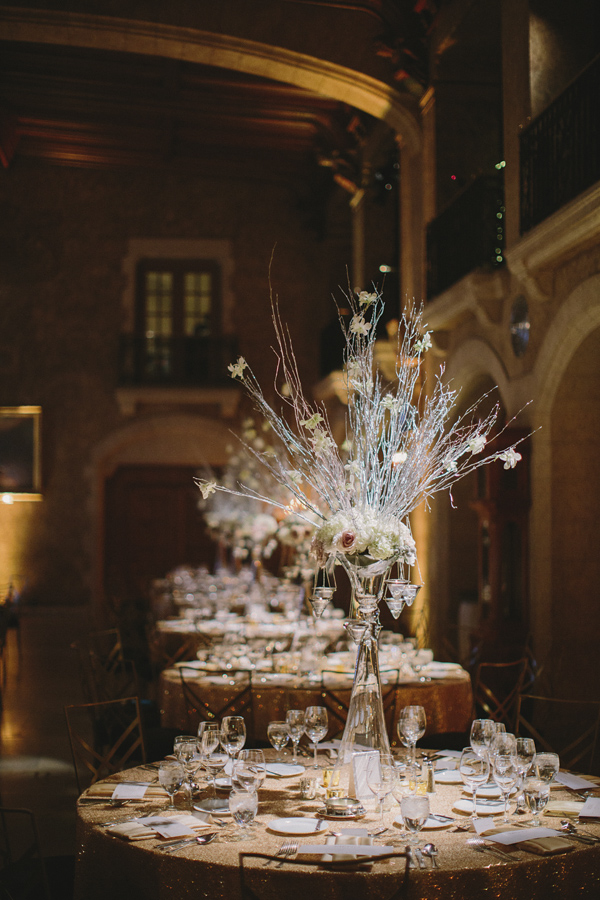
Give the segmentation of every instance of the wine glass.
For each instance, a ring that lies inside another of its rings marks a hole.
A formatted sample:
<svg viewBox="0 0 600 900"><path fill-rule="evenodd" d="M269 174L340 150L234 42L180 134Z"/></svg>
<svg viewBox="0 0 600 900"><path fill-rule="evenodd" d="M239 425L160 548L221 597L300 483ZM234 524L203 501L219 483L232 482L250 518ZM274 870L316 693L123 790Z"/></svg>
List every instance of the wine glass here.
<svg viewBox="0 0 600 900"><path fill-rule="evenodd" d="M258 798L256 792L240 790L234 788L231 792L229 799L229 809L235 822L238 827L235 831L226 833L224 839L230 842L247 841L254 840L254 835L248 830L248 826L252 825L258 809Z"/></svg>
<svg viewBox="0 0 600 900"><path fill-rule="evenodd" d="M217 748L219 744L219 732L212 729L205 729L202 736L201 743L201 753L203 764L211 780L212 794L212 798L216 800L216 777L219 772L223 770L229 759L228 754L224 752L218 752Z"/></svg>
<svg viewBox="0 0 600 900"><path fill-rule="evenodd" d="M281 751L288 742L290 738L290 727L285 721L279 720L269 722L267 729L267 736L271 744L277 752L277 761L281 762L283 758Z"/></svg>
<svg viewBox="0 0 600 900"><path fill-rule="evenodd" d="M523 792L526 805L533 815L530 824L535 827L540 826L540 814L545 808L549 801L550 791L550 785L539 778L534 776L527 776L523 782Z"/></svg>
<svg viewBox="0 0 600 900"><path fill-rule="evenodd" d="M244 747L246 740L246 726L243 717L239 716L229 716L223 718L221 723L220 738L221 745L233 762L239 751Z"/></svg>
<svg viewBox="0 0 600 900"><path fill-rule="evenodd" d="M328 729L328 716L326 707L314 706L310 706L306 708L304 716L304 729L307 735L314 745L314 759L313 768L318 769L317 752L317 748L318 742L326 736Z"/></svg>
<svg viewBox="0 0 600 900"><path fill-rule="evenodd" d="M477 753L470 747L464 748L461 755L459 767L459 772L464 783L471 787L472 791L473 804L471 817L473 821L477 818L477 792L478 788L487 782L490 772L489 751L480 749Z"/></svg>
<svg viewBox="0 0 600 900"><path fill-rule="evenodd" d="M233 765L232 778L232 784L235 790L243 790L253 792L257 792L263 783L266 777L266 766L264 752L258 749L250 749L246 750L241 750Z"/></svg>
<svg viewBox="0 0 600 900"><path fill-rule="evenodd" d="M416 758L416 742L425 734L426 726L426 713L422 706L414 705L416 706L407 706L402 709L398 720L397 727L398 734L401 740L407 740L411 749L413 766L415 764Z"/></svg>
<svg viewBox="0 0 600 900"><path fill-rule="evenodd" d="M490 745L494 734L494 722L490 719L475 719L472 723L470 733L470 745L475 752L482 750L489 750Z"/></svg>
<svg viewBox="0 0 600 900"><path fill-rule="evenodd" d="M384 822L384 800L392 793L395 777L395 771L391 755L382 754L378 756L374 756L368 761L367 768L367 784L372 793L376 796L379 802L380 824L381 833L387 829Z"/></svg>
<svg viewBox="0 0 600 900"><path fill-rule="evenodd" d="M549 785L553 782L556 775L558 774L560 766L558 754L550 752L542 752L535 755L533 762L533 768L538 779Z"/></svg>
<svg viewBox="0 0 600 900"><path fill-rule="evenodd" d="M190 803L197 786L194 779L195 762L197 765L198 741L197 736L191 735L177 735L174 740L174 753L178 761L183 765L185 772L185 780L189 787Z"/></svg>
<svg viewBox="0 0 600 900"><path fill-rule="evenodd" d="M509 797L511 791L516 785L519 779L520 775L515 756L497 754L494 758L492 767L493 779L499 788L502 794L504 802L504 815L502 821L509 824L510 820L508 811Z"/></svg>
<svg viewBox="0 0 600 900"><path fill-rule="evenodd" d="M174 799L175 793L179 790L184 783L186 778L184 766L179 762L171 760L165 760L160 762L158 773L158 779L161 786L165 789L169 796L170 804L164 809L171 810L176 810Z"/></svg>
<svg viewBox="0 0 600 900"><path fill-rule="evenodd" d="M297 752L298 745L304 733L304 710L293 709L286 712L286 721L290 730L290 738L293 748L292 763L297 765L298 761Z"/></svg>
<svg viewBox="0 0 600 900"><path fill-rule="evenodd" d="M409 834L408 840L410 845L416 845L418 842L418 835L428 818L430 810L429 798L425 795L409 794L401 798L401 811L403 822Z"/></svg>

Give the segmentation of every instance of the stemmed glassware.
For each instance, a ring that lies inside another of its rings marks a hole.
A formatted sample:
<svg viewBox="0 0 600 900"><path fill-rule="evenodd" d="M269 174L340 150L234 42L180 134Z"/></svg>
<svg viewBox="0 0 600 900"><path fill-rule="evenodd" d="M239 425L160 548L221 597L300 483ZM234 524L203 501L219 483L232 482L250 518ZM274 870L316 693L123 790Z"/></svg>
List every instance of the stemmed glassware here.
<svg viewBox="0 0 600 900"><path fill-rule="evenodd" d="M216 778L219 772L223 770L229 758L225 752L218 752L220 730L217 725L216 730L212 727L208 727L203 730L200 746L200 750L203 764L211 780L212 796L209 800L203 801L203 805L207 805L209 807L219 805L216 796Z"/></svg>
<svg viewBox="0 0 600 900"><path fill-rule="evenodd" d="M470 744L472 748L476 753L480 750L489 750L492 739L495 733L494 725L494 721L490 719L475 719L472 723L470 733Z"/></svg>
<svg viewBox="0 0 600 900"><path fill-rule="evenodd" d="M222 719L220 731L220 739L221 745L228 755L233 763L237 754L244 747L246 740L246 726L243 717L239 716L229 716Z"/></svg>
<svg viewBox="0 0 600 900"><path fill-rule="evenodd" d="M290 729L288 724L281 720L268 722L267 731L267 736L271 744L277 752L277 761L281 762L283 758L281 752L283 748L288 742L290 738Z"/></svg>
<svg viewBox="0 0 600 900"><path fill-rule="evenodd" d="M297 751L298 745L304 733L304 710L293 709L286 712L286 723L288 724L290 732L290 739L293 746L292 763L297 765L298 761Z"/></svg>
<svg viewBox="0 0 600 900"><path fill-rule="evenodd" d="M532 812L532 818L530 824L535 827L540 826L540 814L545 808L549 801L550 789L550 785L534 775L524 778L523 785L523 792L527 808Z"/></svg>
<svg viewBox="0 0 600 900"><path fill-rule="evenodd" d="M416 846L418 842L418 835L426 822L430 812L429 798L425 795L413 794L409 794L402 797L401 802L401 813L404 824L409 834L408 840L410 845Z"/></svg>
<svg viewBox="0 0 600 900"><path fill-rule="evenodd" d="M241 750L233 765L232 780L232 785L235 790L243 790L256 793L263 783L266 777L266 766L264 752L258 749L249 749L247 750Z"/></svg>
<svg viewBox="0 0 600 900"><path fill-rule="evenodd" d="M189 799L191 805L194 791L198 788L194 780L195 769L198 763L197 755L198 753L198 740L196 736L192 735L177 735L174 740L174 753L178 761L183 765L185 773L185 780L189 788Z"/></svg>
<svg viewBox="0 0 600 900"><path fill-rule="evenodd" d="M544 782L545 784L550 785L554 780L559 771L560 765L558 754L550 752L536 753L533 761L533 765L537 778Z"/></svg>
<svg viewBox="0 0 600 900"><path fill-rule="evenodd" d="M509 755L495 754L493 761L492 769L493 775L493 779L499 788L502 794L504 802L504 815L502 820L505 824L510 822L510 817L508 812L509 798L510 792L516 785L520 777L515 756Z"/></svg>
<svg viewBox="0 0 600 900"><path fill-rule="evenodd" d="M186 775L184 767L180 762L171 760L165 760L160 762L158 773L158 779L161 786L165 789L169 796L170 804L164 809L171 810L177 810L174 800L175 794L185 782Z"/></svg>
<svg viewBox="0 0 600 900"><path fill-rule="evenodd" d="M238 827L235 831L229 832L225 835L224 840L231 842L255 840L254 834L247 827L252 825L258 809L258 799L256 791L248 791L232 789L229 799L229 809L235 822Z"/></svg>
<svg viewBox="0 0 600 900"><path fill-rule="evenodd" d="M487 782L490 772L490 765L488 751L480 748L478 753L470 747L463 749L460 760L459 771L461 777L464 783L471 787L473 804L471 817L473 821L477 818L477 789Z"/></svg>
<svg viewBox="0 0 600 900"><path fill-rule="evenodd" d="M317 752L317 748L318 742L326 736L328 729L328 716L326 707L314 706L310 706L306 708L304 716L304 730L308 737L314 745L314 759L313 768L318 769Z"/></svg>
<svg viewBox="0 0 600 900"><path fill-rule="evenodd" d="M379 802L380 824L381 831L387 830L384 821L384 802L387 796L391 794L394 787L395 776L395 769L391 755L382 754L379 756L373 756L369 761L367 767L367 784L372 793L376 796Z"/></svg>
<svg viewBox="0 0 600 900"><path fill-rule="evenodd" d="M520 790L517 799L517 810L522 809L525 800L522 788L524 779L531 769L536 752L534 739L519 737L516 740L516 750L515 761L519 774L519 786Z"/></svg>
<svg viewBox="0 0 600 900"><path fill-rule="evenodd" d="M415 705L413 706L407 706L402 709L397 724L397 732L402 742L407 741L411 750L413 766L416 760L416 742L425 734L426 726L426 713L422 706Z"/></svg>

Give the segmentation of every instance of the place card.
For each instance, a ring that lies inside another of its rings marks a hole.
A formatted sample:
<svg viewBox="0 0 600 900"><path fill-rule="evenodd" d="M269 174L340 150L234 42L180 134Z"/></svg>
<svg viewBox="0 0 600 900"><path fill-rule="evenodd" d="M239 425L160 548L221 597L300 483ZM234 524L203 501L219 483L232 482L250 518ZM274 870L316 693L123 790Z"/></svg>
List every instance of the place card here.
<svg viewBox="0 0 600 900"><path fill-rule="evenodd" d="M533 827L494 832L490 832L489 827L489 823L481 823L477 819L474 824L476 832L481 835L484 835L486 839L502 844L507 845L517 844L529 840L536 840L542 838L559 836L559 832L553 829L545 827Z"/></svg>
<svg viewBox="0 0 600 900"><path fill-rule="evenodd" d="M170 838L193 836L198 833L197 827L199 824L195 817L188 815L179 817L151 816L143 817L136 820L137 824L148 828L161 837Z"/></svg>
<svg viewBox="0 0 600 900"><path fill-rule="evenodd" d="M434 767L435 771L456 771L458 767L458 760L448 757L443 757L445 758L434 760Z"/></svg>
<svg viewBox="0 0 600 900"><path fill-rule="evenodd" d="M367 777L368 768L374 758L379 765L379 751L368 751L370 752L354 753L352 759L351 773L349 789L350 795L359 800L368 802L373 801L374 795L368 786Z"/></svg>
<svg viewBox="0 0 600 900"><path fill-rule="evenodd" d="M584 789L589 790L595 787L595 785L587 779L572 774L568 772L560 771L555 777L555 781L564 786L571 789L576 790Z"/></svg>
<svg viewBox="0 0 600 900"><path fill-rule="evenodd" d="M299 851L303 854L323 854L351 856L373 856L396 852L393 846L351 844L332 844L317 845L319 844L310 844L302 845Z"/></svg>
<svg viewBox="0 0 600 900"><path fill-rule="evenodd" d="M589 797L584 803L579 813L580 818L583 817L596 818L600 818L600 798L593 797Z"/></svg>
<svg viewBox="0 0 600 900"><path fill-rule="evenodd" d="M151 783L119 783L115 788L110 799L118 800L133 799L142 799Z"/></svg>

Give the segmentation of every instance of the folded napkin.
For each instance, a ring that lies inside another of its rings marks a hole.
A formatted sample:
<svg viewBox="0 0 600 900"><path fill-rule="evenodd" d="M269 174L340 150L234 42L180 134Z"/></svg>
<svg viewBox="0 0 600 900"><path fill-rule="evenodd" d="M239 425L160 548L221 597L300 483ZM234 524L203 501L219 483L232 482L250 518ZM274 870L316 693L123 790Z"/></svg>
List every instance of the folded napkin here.
<svg viewBox="0 0 600 900"><path fill-rule="evenodd" d="M523 840L515 841L511 841L509 846L524 850L539 855L554 855L567 852L574 849L574 844L565 838L555 834L549 833ZM493 839L494 835L510 832L511 836L516 833L514 828L508 824L504 826L500 826L480 832L483 837L489 837ZM548 829L532 829L524 829L525 835L528 831L535 832L548 832L552 830ZM499 841L504 847L505 841Z"/></svg>
<svg viewBox="0 0 600 900"><path fill-rule="evenodd" d="M127 784L127 782L100 782L93 785L82 795L82 799L89 798L93 798L110 800L120 784ZM137 798L145 801L152 800L161 800L167 798L168 794L160 784L148 784L143 794L143 797Z"/></svg>
<svg viewBox="0 0 600 900"><path fill-rule="evenodd" d="M175 814L171 816L154 816L142 817L109 827L107 831L111 834L130 841L145 840L159 836L168 838L191 837L210 827L208 823L190 814Z"/></svg>
<svg viewBox="0 0 600 900"><path fill-rule="evenodd" d="M353 847L370 848L367 850L363 849L360 851L355 850L346 852L342 851L327 852L322 857L323 862L328 862L353 859L357 859L357 855L373 855L373 838L367 835L349 835L331 836L326 838L325 845L338 847L342 846L347 847ZM377 847L375 852L381 852L381 848ZM303 848L304 852L307 852L307 848Z"/></svg>
<svg viewBox="0 0 600 900"><path fill-rule="evenodd" d="M554 800L550 800L543 811L544 816L567 817L578 816L584 805L584 801Z"/></svg>

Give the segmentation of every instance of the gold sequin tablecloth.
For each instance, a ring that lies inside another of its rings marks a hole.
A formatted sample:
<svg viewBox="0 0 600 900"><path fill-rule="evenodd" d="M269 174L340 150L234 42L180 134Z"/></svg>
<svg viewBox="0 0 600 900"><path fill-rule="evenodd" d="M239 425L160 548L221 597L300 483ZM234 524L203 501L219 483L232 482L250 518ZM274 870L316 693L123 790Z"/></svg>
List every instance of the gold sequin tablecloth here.
<svg viewBox="0 0 600 900"><path fill-rule="evenodd" d="M130 842L111 835L95 822L125 820L136 814L145 815L156 809L149 802L114 810L108 806L78 805L78 850L76 873L75 900L239 900L247 900L240 888L239 855L242 851L274 853L285 838L268 831L268 822L279 816L315 815L321 807L318 801L299 800L298 778L285 779L267 779L259 794L258 824L254 841L187 846L174 853L158 853L159 838ZM433 841L438 848L440 869L410 870L405 892L406 900L472 900L495 897L499 900L596 900L600 895L600 845L573 844L573 849L559 855L543 857L520 851L520 859L506 863L467 848L465 833L446 830L423 831L420 842ZM403 870L403 860L375 863L369 870L345 872L304 868L291 864L281 868L263 866L261 862L251 861L247 881L258 900L387 900L397 892ZM460 786L439 786L431 801L432 811L462 818L452 807L461 794ZM385 835L385 845L395 841L397 851L404 848L398 827L391 823L398 813L398 807L385 814L394 836ZM377 823L377 813L369 813L363 820L344 824L368 827ZM121 780L148 777L147 769L124 772ZM541 823L556 828L558 819L543 816ZM302 843L315 843L315 837L298 838L301 854ZM600 825L591 825L587 827L600 836ZM552 792L554 796L568 798L566 794Z"/></svg>
<svg viewBox="0 0 600 900"><path fill-rule="evenodd" d="M266 741L268 721L284 719L287 709L303 709L310 705L328 705L330 709L330 724L337 732L345 719L345 712L350 698L352 678L343 676L336 682L329 677L326 683L333 695L325 702L320 681L313 682L294 676L252 673L252 712L244 712L250 737ZM473 717L473 704L471 680L467 672L460 670L451 677L424 682L408 682L397 685L393 702L387 704L387 724L390 735L395 735L395 722L402 707L409 705L421 705L425 708L427 720L427 734L438 734L468 731ZM162 726L184 732L190 729L195 733L197 725L197 716L188 715L178 668L174 667L161 672L158 698ZM195 682L202 690L202 697L214 711L222 709L235 695L239 688L233 675L213 673L199 676ZM335 721L338 711L341 718Z"/></svg>

